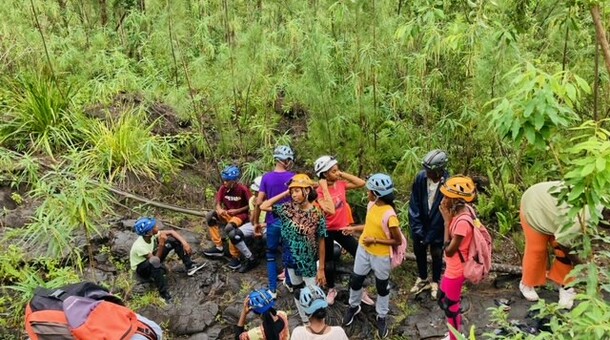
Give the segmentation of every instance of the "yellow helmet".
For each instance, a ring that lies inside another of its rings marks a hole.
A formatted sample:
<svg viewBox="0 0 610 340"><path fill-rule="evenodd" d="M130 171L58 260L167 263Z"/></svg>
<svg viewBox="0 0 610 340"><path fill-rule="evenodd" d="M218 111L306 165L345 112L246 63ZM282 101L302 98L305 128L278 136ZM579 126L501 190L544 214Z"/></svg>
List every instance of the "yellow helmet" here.
<svg viewBox="0 0 610 340"><path fill-rule="evenodd" d="M297 188L302 188L313 187L314 183L307 174L296 174L289 182L288 187L289 189L299 187Z"/></svg>
<svg viewBox="0 0 610 340"><path fill-rule="evenodd" d="M444 183L442 185L440 190L443 195L450 198L459 198L463 199L467 202L471 202L475 199L476 193L476 187L473 181L470 177L458 175L450 178Z"/></svg>

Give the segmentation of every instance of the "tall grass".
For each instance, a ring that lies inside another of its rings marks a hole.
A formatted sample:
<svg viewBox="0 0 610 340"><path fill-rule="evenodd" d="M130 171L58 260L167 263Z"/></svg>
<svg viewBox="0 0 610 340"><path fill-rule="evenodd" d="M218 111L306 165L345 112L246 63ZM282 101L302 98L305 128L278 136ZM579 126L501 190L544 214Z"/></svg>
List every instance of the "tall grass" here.
<svg viewBox="0 0 610 340"><path fill-rule="evenodd" d="M65 150L73 145L79 134L74 129L78 116L74 110L72 99L75 93L71 86L64 89L58 88L56 83L42 76L23 76L14 81L8 81L10 85L7 95L7 101L1 108L7 112L5 118L0 121L0 143L15 147L17 150L43 152L52 157L56 151Z"/></svg>
<svg viewBox="0 0 610 340"><path fill-rule="evenodd" d="M110 118L105 121L99 120L90 120L88 126L84 127L85 149L82 154L85 168L90 169L93 173L105 175L109 182L117 180L122 181L128 173L155 179L157 174L168 175L175 172L180 166L181 162L173 157L171 144L163 138L152 133L154 125L146 123L146 116L141 112L133 110L125 112L118 118Z"/></svg>

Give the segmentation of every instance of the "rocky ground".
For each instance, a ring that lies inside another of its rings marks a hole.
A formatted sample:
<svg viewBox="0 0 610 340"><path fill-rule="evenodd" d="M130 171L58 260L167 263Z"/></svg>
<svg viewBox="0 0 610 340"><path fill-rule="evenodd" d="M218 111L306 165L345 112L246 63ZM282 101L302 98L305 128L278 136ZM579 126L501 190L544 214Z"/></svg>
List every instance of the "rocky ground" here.
<svg viewBox="0 0 610 340"><path fill-rule="evenodd" d="M202 245L208 246L207 234L202 226L196 227L188 224L179 230L193 247L195 260L205 262L206 266L192 277L187 277L183 266L175 255L168 261L170 289L174 297L173 304L156 303L150 304L138 310L142 314L160 323L167 331L170 338L198 340L211 339L231 339L233 326L239 317L243 300L250 290L266 286L266 269L263 263L247 274L236 273L227 267L228 258L208 259L201 255ZM391 336L397 339L441 339L447 330L443 313L426 292L416 297L406 294L415 279L414 262L405 262L401 268L393 273L391 308L392 327ZM94 265L85 272L86 279L103 283L116 289L131 302L153 288L147 283L131 284L132 290L125 293L117 281L120 276L125 277L129 250L136 236L131 230L132 220L118 219L105 236L97 240ZM493 286L494 275L486 282L477 286L465 286L464 313L467 326L475 325L477 334L494 331L495 326L491 324L489 307L495 307L495 301L502 299L511 300L509 319L515 319L522 323L529 320L525 317L531 304L520 297L517 286L518 279L508 280L497 288ZM4 208L0 220L0 234L6 229L23 227L35 209L36 202L29 201L27 205L15 202L14 190L3 186L0 190L0 203ZM329 324L339 325L347 306L347 285L352 264L350 255L343 255L338 286L340 292L334 305L330 307ZM354 324L346 329L350 339L366 339L375 338L374 307L363 305L363 312L358 315ZM279 291L278 308L289 312L292 329L300 323L291 294L283 287ZM558 298L556 291L544 290L540 296L554 301ZM366 282L371 296L375 295L373 282ZM255 316L251 316L249 326L256 325ZM260 244L257 252L262 253L262 248ZM86 244L75 244L76 248ZM102 247L111 251L101 251Z"/></svg>

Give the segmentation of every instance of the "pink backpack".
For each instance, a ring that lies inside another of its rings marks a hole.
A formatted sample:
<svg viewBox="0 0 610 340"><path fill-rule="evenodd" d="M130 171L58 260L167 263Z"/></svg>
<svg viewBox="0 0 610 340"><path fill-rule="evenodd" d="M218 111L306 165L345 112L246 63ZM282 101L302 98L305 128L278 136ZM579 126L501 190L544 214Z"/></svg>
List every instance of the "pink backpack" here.
<svg viewBox="0 0 610 340"><path fill-rule="evenodd" d="M392 269L393 269L401 265L404 260L406 256L407 250L407 240L400 227L398 229L402 241L401 245L397 246L392 246L390 254L391 261L391 265ZM384 214L382 218L382 226L385 233L389 240L392 236L388 226L389 220L392 216L397 216L393 209L388 209ZM368 208L369 211L374 203L369 201Z"/></svg>
<svg viewBox="0 0 610 340"><path fill-rule="evenodd" d="M469 214L463 214L457 217L453 223L454 225L459 221L463 220L469 223L473 228L473 234L469 249L468 258L464 259L462 253L458 251L458 254L463 265L465 279L474 284L478 284L487 277L490 271L492 262L492 239L487 229L476 216L474 210L468 206Z"/></svg>

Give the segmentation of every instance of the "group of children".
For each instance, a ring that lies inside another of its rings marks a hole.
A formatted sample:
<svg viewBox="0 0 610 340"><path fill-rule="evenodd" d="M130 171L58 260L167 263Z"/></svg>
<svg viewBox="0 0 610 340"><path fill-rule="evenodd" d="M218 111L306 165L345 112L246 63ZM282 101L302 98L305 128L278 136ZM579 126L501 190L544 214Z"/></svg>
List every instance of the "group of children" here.
<svg viewBox="0 0 610 340"><path fill-rule="evenodd" d="M319 180L315 182L306 174L292 172L294 153L289 146L279 146L274 151L275 168L253 182L251 188L254 194L239 182L240 172L236 166L229 166L221 172L223 183L216 196L216 207L207 216L210 237L215 245L203 252L208 257L219 257L225 254L221 226L229 239L230 268L245 272L255 267L257 260L245 242L246 238L265 236L268 289L252 293L247 300L248 309L262 315L265 338L287 339L285 315L272 309L278 286L278 266L276 262L281 250L285 279L294 295L295 304L305 328L292 334L311 334L313 338L330 328L319 322L312 322L311 315L323 315L306 306L313 301L322 300L325 307L333 304L336 296L333 248L336 242L354 258L353 272L349 285L349 305L343 320L343 326L349 326L360 311L362 302L375 304L378 334L382 339L389 334L387 319L390 289L389 282L392 267L390 259L391 248L402 244L399 222L394 204L395 190L391 176L379 173L368 177L366 181L340 170L338 162L333 156L322 156L314 163L314 171ZM440 282L440 298L444 303L448 322L460 331L459 303L463 281L462 264L458 255L467 256L472 231L467 222L451 223L456 217L465 214L474 219L473 210L468 206L475 198L475 186L471 178L460 176L449 178L446 171L447 157L442 150L433 150L424 158L422 171L414 182L409 212L413 242L418 261L419 276L411 292L419 292L430 288L433 299L437 297ZM191 275L201 267L190 260L190 246L175 232L158 231L153 220L144 218L136 222L135 231L143 237L137 240L132 251L132 267L139 275L153 278L162 296L167 300L171 299L165 282L161 263L169 250L175 249ZM346 195L346 191L363 187L368 190L368 205L364 225L354 225ZM370 271L374 273L377 299L373 302L362 286ZM433 282L427 283L426 251L429 246L433 257ZM445 255L446 269L444 279L440 281L443 248ZM329 288L327 296L320 290L321 285ZM268 332L274 332L275 336L270 337ZM361 233L357 240L354 233Z"/></svg>

